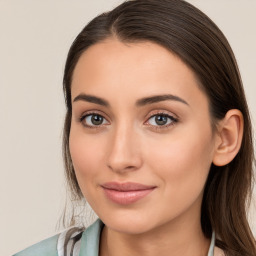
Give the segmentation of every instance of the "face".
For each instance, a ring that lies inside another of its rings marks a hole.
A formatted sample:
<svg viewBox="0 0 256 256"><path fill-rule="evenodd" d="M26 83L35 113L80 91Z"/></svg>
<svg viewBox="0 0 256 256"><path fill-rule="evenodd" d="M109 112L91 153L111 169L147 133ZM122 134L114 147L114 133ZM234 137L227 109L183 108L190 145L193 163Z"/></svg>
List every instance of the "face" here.
<svg viewBox="0 0 256 256"><path fill-rule="evenodd" d="M109 39L88 48L80 58L75 68L71 87L72 101L72 116L70 136L70 152L79 185L84 196L96 213L110 229L131 234L136 234L156 229L162 226L174 225L179 221L184 223L196 220L200 223L200 209L204 187L214 154L214 137L211 126L207 96L199 88L198 83L192 71L176 56L161 46L151 42L125 44L113 39Z"/></svg>

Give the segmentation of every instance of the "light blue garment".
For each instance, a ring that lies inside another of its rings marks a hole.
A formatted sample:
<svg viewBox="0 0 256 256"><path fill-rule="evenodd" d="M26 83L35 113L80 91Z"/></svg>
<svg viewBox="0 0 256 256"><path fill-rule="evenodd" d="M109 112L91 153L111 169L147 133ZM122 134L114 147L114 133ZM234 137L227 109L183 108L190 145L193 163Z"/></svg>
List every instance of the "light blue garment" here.
<svg viewBox="0 0 256 256"><path fill-rule="evenodd" d="M99 244L100 234L102 229L104 225L100 219L98 219L83 232L81 239L81 246L79 256L98 256L99 250ZM42 241L14 255L15 256L58 256L57 246L58 240L59 235L57 235ZM215 235L213 231L210 247L208 252L208 256L214 256Z"/></svg>
<svg viewBox="0 0 256 256"><path fill-rule="evenodd" d="M59 235L54 235L56 236L51 237L36 244L35 244L28 248L14 255L15 256L58 256L57 248L57 244L58 238Z"/></svg>
<svg viewBox="0 0 256 256"><path fill-rule="evenodd" d="M104 225L100 219L98 219L94 224L88 227L84 232L81 239L81 246L79 256L98 256L99 250L99 244L100 234L102 229Z"/></svg>

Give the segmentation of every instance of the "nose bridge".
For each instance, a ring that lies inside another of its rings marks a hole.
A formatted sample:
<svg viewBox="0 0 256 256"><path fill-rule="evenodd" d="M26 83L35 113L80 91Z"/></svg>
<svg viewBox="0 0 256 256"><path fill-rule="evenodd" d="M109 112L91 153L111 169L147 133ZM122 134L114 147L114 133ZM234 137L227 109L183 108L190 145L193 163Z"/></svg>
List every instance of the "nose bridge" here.
<svg viewBox="0 0 256 256"><path fill-rule="evenodd" d="M108 167L112 170L118 172L123 172L129 170L135 170L139 168L141 164L141 156L139 150L139 140L138 135L132 124L128 124L124 121L118 124L113 128L109 145L108 163Z"/></svg>

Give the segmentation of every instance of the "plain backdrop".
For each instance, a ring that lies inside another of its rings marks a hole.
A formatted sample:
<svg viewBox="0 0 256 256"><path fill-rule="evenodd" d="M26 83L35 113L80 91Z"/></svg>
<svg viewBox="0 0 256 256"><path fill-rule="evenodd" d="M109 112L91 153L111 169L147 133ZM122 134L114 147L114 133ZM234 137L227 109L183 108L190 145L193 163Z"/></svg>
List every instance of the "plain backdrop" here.
<svg viewBox="0 0 256 256"><path fill-rule="evenodd" d="M63 121L65 108L62 91L62 76L67 52L73 40L86 23L98 14L111 9L123 1L113 0L54 0L0 0L0 145L0 255L10 255L32 244L56 233L56 224L63 208L66 196L61 151L61 140ZM213 19L227 37L236 55L244 83L250 109L252 114L254 127L256 118L256 17L256 0L189 0ZM256 235L256 214L252 207L251 214L251 224Z"/></svg>

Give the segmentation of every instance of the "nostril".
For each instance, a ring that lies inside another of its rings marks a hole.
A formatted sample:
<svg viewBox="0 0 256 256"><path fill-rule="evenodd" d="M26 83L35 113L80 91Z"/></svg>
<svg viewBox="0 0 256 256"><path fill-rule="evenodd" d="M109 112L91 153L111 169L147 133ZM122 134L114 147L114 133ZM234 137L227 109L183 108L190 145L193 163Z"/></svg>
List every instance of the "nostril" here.
<svg viewBox="0 0 256 256"><path fill-rule="evenodd" d="M130 165L123 163L118 163L120 164L115 163L115 164L112 163L107 165L110 170L117 173L124 173L138 170L140 168L141 164Z"/></svg>
<svg viewBox="0 0 256 256"><path fill-rule="evenodd" d="M115 172L124 172L137 170L141 167L142 161L141 156L142 158L141 152L139 149L139 140L131 134L131 129L128 129L127 126L119 126L117 132L113 133L113 137L111 137L111 141L109 141L109 147L107 151L106 158L106 163L109 169Z"/></svg>

